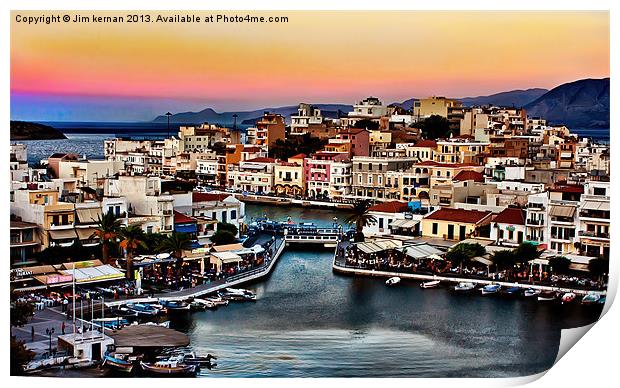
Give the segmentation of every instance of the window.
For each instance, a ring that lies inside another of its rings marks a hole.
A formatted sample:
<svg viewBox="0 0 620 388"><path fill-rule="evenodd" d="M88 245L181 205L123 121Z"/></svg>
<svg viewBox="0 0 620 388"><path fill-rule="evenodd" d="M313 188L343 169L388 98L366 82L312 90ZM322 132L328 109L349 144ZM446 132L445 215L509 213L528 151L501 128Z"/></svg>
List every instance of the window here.
<svg viewBox="0 0 620 388"><path fill-rule="evenodd" d="M383 218L379 218L379 228L382 229L384 228L384 220Z"/></svg>
<svg viewBox="0 0 620 388"><path fill-rule="evenodd" d="M236 220L237 216L237 214L236 210L232 209L234 210L231 210L231 221L234 220Z"/></svg>
<svg viewBox="0 0 620 388"><path fill-rule="evenodd" d="M593 190L593 194L596 195L601 196L605 196L606 194L606 189L601 187L594 187Z"/></svg>
<svg viewBox="0 0 620 388"><path fill-rule="evenodd" d="M438 231L438 223L433 223L432 226L432 233L433 235L437 235Z"/></svg>

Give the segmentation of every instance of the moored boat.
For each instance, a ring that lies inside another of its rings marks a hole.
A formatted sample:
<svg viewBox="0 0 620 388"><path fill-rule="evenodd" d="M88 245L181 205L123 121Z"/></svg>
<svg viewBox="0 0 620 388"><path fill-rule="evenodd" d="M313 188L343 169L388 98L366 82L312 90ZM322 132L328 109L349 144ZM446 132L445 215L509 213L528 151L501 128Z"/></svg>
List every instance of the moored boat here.
<svg viewBox="0 0 620 388"><path fill-rule="evenodd" d="M425 282L420 284L420 287L424 289L433 288L435 288L439 286L440 285L440 281L439 280L435 280L433 281Z"/></svg>
<svg viewBox="0 0 620 388"><path fill-rule="evenodd" d="M604 305L606 302L606 296L604 295L602 296L601 296L597 303L601 305Z"/></svg>
<svg viewBox="0 0 620 388"><path fill-rule="evenodd" d="M599 294L591 293L587 293L582 299L581 303L584 305L592 305L598 303L601 297Z"/></svg>
<svg viewBox="0 0 620 388"><path fill-rule="evenodd" d="M398 284L401 282L401 278L399 277L392 277L388 279L387 279L385 283L385 284L389 286L393 286Z"/></svg>
<svg viewBox="0 0 620 388"><path fill-rule="evenodd" d="M564 293L561 298L561 303L564 304L569 304L575 301L576 299L576 294L572 292L566 292L568 293Z"/></svg>
<svg viewBox="0 0 620 388"><path fill-rule="evenodd" d="M531 298L538 297L538 296L541 292L539 289L529 288L526 291L525 289L523 296L526 298Z"/></svg>
<svg viewBox="0 0 620 388"><path fill-rule="evenodd" d="M221 296L211 296L204 298L204 299L215 304L215 306L227 306L229 303L229 301L220 297Z"/></svg>
<svg viewBox="0 0 620 388"><path fill-rule="evenodd" d="M475 284L470 282L461 282L454 286L453 291L461 293L466 293L475 290Z"/></svg>
<svg viewBox="0 0 620 388"><path fill-rule="evenodd" d="M168 312L184 311L188 311L190 309L190 305L188 303L181 301L173 301L164 299L160 299L159 302L163 307L167 309Z"/></svg>
<svg viewBox="0 0 620 388"><path fill-rule="evenodd" d="M113 355L105 354L103 360L102 365L110 368L111 369L125 373L131 373L134 367L133 362L117 357L111 356Z"/></svg>
<svg viewBox="0 0 620 388"><path fill-rule="evenodd" d="M214 302L204 299L199 298L195 298L192 303L193 306L200 305L202 308L202 310L207 309L212 309L217 307L217 306Z"/></svg>
<svg viewBox="0 0 620 388"><path fill-rule="evenodd" d="M492 284L484 286L481 290L481 294L483 295L486 295L495 294L499 292L501 288L501 285L497 284Z"/></svg>
<svg viewBox="0 0 620 388"><path fill-rule="evenodd" d="M552 302L558 299L559 298L559 294L557 292L553 291L544 291L546 292L541 292L537 298L538 302Z"/></svg>
<svg viewBox="0 0 620 388"><path fill-rule="evenodd" d="M144 303L127 303L126 308L140 315L147 316L156 316L160 314L161 310L154 306L150 304Z"/></svg>
<svg viewBox="0 0 620 388"><path fill-rule="evenodd" d="M244 289L225 288L224 292L222 292L220 296L225 299L231 300L244 301L256 301L256 295L252 291Z"/></svg>
<svg viewBox="0 0 620 388"><path fill-rule="evenodd" d="M173 358L168 360L151 363L146 363L140 360L140 365L142 370L150 374L159 376L168 375L180 377L183 376L194 376L198 369L198 365L191 365L183 363L181 358Z"/></svg>
<svg viewBox="0 0 620 388"><path fill-rule="evenodd" d="M502 295L508 297L515 297L519 295L521 291L521 288L519 287L514 286L503 290L501 292Z"/></svg>

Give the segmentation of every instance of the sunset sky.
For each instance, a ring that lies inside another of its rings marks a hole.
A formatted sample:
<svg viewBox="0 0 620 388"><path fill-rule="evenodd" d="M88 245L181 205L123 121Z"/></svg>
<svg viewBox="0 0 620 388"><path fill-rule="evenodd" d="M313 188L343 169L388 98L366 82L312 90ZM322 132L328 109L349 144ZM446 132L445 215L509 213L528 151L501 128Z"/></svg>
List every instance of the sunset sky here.
<svg viewBox="0 0 620 388"><path fill-rule="evenodd" d="M289 22L276 24L237 24L209 23L187 24L142 23L104 24L100 23L32 25L15 22L16 14L38 16L43 13L13 11L11 33L11 119L62 121L144 121L169 110L175 112L213 108L218 111L247 110L309 102L314 103L352 103L369 95L377 96L387 103L432 95L458 97L484 95L509 90L536 87L551 88L563 83L583 78L609 77L609 13L602 12L253 12L252 15L289 16ZM97 12L98 15L124 15L128 12ZM218 12L201 11L193 14L204 16ZM153 19L159 12L150 11ZM94 14L82 10L81 15Z"/></svg>

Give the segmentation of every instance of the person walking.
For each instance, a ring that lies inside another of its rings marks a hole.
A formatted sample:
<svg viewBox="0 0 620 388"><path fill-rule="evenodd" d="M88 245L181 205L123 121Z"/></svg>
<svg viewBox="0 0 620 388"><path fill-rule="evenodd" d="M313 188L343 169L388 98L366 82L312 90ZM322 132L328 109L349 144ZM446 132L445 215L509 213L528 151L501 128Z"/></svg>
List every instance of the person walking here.
<svg viewBox="0 0 620 388"><path fill-rule="evenodd" d="M61 331L64 336L65 333L65 322L63 321L61 325Z"/></svg>
<svg viewBox="0 0 620 388"><path fill-rule="evenodd" d="M34 326L31 326L31 342L34 342L35 332Z"/></svg>

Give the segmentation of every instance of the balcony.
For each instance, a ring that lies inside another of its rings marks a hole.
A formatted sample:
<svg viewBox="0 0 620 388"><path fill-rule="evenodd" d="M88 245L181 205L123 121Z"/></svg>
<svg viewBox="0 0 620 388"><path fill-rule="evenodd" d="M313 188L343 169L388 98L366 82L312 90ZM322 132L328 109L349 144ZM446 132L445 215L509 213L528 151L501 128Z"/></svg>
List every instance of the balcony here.
<svg viewBox="0 0 620 388"><path fill-rule="evenodd" d="M534 219L527 219L526 221L526 225L529 226L544 226L544 220Z"/></svg>
<svg viewBox="0 0 620 388"><path fill-rule="evenodd" d="M173 213L173 211L171 210L164 210L162 211L163 215L168 216L172 215Z"/></svg>
<svg viewBox="0 0 620 388"><path fill-rule="evenodd" d="M608 233L597 232L591 231L579 231L579 236L582 237L598 238L603 239L609 240L610 238L610 234Z"/></svg>
<svg viewBox="0 0 620 388"><path fill-rule="evenodd" d="M63 224L58 224L58 225L51 223L53 224L50 224L49 230L60 230L73 229L74 227L73 223Z"/></svg>

